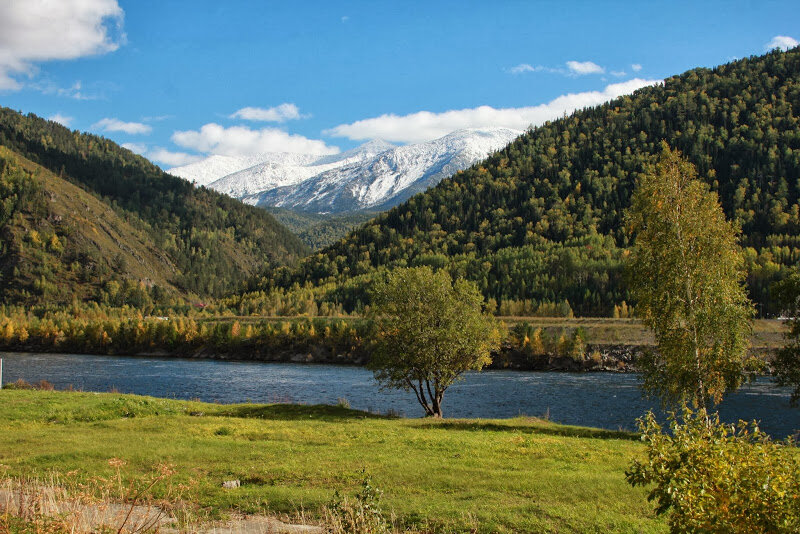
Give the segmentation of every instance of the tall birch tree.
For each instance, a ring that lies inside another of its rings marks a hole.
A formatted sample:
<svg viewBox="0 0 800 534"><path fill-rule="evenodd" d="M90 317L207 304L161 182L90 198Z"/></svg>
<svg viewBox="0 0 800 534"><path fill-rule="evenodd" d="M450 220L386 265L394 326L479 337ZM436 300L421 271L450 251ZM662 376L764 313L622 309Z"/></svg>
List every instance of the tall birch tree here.
<svg viewBox="0 0 800 534"><path fill-rule="evenodd" d="M718 403L726 391L734 390L746 379L750 363L747 357L753 307L746 294L743 282L745 277L744 260L738 241L738 230L732 222L727 221L716 194L697 178L694 166L665 143L659 161L642 175L636 187L626 221L636 238L627 260L630 289L636 298L638 315L654 334L658 348L642 358L643 384L645 391L660 397L665 404L691 402L696 408L705 409L709 400Z"/></svg>

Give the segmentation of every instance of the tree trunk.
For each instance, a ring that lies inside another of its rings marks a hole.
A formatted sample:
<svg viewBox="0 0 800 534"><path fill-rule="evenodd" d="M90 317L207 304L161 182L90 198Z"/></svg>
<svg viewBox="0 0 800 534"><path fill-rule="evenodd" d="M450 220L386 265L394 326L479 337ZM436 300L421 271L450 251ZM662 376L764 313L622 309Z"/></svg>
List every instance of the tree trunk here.
<svg viewBox="0 0 800 534"><path fill-rule="evenodd" d="M443 416L441 405L441 400L438 398L434 397L432 404L432 416L435 418L442 418Z"/></svg>
<svg viewBox="0 0 800 534"><path fill-rule="evenodd" d="M416 387L410 379L406 379L407 384L414 392L416 396L418 401L423 408L425 412L426 417L434 416L434 413L425 395L422 385L421 380Z"/></svg>
<svg viewBox="0 0 800 534"><path fill-rule="evenodd" d="M434 414L433 416L437 418L443 418L442 403L444 393L444 389L440 389L438 381L434 384L434 391L432 397L432 402Z"/></svg>

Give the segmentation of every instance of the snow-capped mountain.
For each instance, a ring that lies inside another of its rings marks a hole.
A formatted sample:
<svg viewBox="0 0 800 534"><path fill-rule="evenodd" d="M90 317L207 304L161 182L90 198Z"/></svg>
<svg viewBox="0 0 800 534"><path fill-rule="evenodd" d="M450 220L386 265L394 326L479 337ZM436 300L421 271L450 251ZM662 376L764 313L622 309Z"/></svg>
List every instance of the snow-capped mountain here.
<svg viewBox="0 0 800 534"><path fill-rule="evenodd" d="M254 205L283 207L321 213L337 213L354 211L387 209L436 184L443 179L479 161L492 152L501 149L523 132L504 128L484 128L457 131L434 141L397 147L381 141L372 141L350 151L330 156L310 156L291 154L262 154L257 164L240 168L214 179L214 176L236 166L246 164L245 158L213 156L201 162L170 170L172 174L194 181Z"/></svg>
<svg viewBox="0 0 800 534"><path fill-rule="evenodd" d="M229 174L210 183L210 187L235 198L244 199L266 191L285 186L290 186L301 183L330 170L349 165L359 165L374 158L377 154L397 147L382 141L371 141L350 151L330 156L309 156L309 160L279 160L274 158L242 170Z"/></svg>
<svg viewBox="0 0 800 534"><path fill-rule="evenodd" d="M183 166L171 168L166 172L200 185L207 185L223 177L254 166L259 164L268 163L291 167L309 165L321 157L316 155L289 153L262 153L248 156L234 156L212 155L203 160Z"/></svg>

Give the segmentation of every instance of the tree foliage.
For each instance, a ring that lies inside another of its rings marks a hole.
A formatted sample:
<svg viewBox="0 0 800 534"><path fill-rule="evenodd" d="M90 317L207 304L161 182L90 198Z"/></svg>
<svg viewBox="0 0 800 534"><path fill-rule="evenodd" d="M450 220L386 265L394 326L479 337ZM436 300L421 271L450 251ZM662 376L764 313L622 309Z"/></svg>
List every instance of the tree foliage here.
<svg viewBox="0 0 800 534"><path fill-rule="evenodd" d="M531 299L534 309L541 301L568 301L576 315L610 316L615 305L631 301L621 275L622 251L629 245L621 215L629 205L636 177L658 156L662 139L681 151L697 169L699 178L718 194L727 217L742 228L750 295L766 315L778 313L766 290L774 281L784 278L800 258L800 207L798 203L800 166L800 49L743 59L711 69L695 69L607 103L534 128L501 151L380 216L324 250L303 260L297 270L282 271L264 284L288 287L295 283L339 282L377 269L429 265L476 282L484 296L498 302Z"/></svg>
<svg viewBox="0 0 800 534"><path fill-rule="evenodd" d="M716 194L696 178L694 166L664 144L663 152L657 164L640 177L626 219L636 239L627 263L631 289L638 304L637 313L654 333L658 349L641 362L645 389L667 401L693 401L696 407L705 407L708 398L718 403L726 391L737 388L746 376L746 355L751 327L752 308L742 283L745 276L742 252L737 242L737 230L734 224L726 220Z"/></svg>
<svg viewBox="0 0 800 534"><path fill-rule="evenodd" d="M98 198L131 226L148 235L154 247L165 253L173 271L171 280L185 292L203 296L221 296L238 289L245 280L280 265L292 264L308 250L299 240L264 210L245 205L234 199L165 173L147 160L102 137L71 131L59 124L31 115L25 116L7 108L0 108L0 145L52 172L57 178L66 180ZM27 224L33 229L47 221L33 215ZM93 213L81 213L91 223L102 227L103 221L93 219ZM153 269L163 268L156 264Z"/></svg>
<svg viewBox="0 0 800 534"><path fill-rule="evenodd" d="M656 501L658 514L669 514L669 526L672 533L703 533L748 534L756 533L785 534L800 532L800 468L793 443L775 443L754 424L740 422L738 426L721 424L718 415L709 416L702 410L695 413L685 408L681 421L673 415L669 432L664 432L651 412L639 421L643 441L647 444L646 460L634 460L625 475L632 486L653 486L647 500Z"/></svg>
<svg viewBox="0 0 800 534"><path fill-rule="evenodd" d="M448 387L468 370L480 370L491 362L491 353L499 348L500 336L498 324L493 317L483 312L483 298L475 285L462 279L453 280L446 271L433 271L430 267L393 270L385 281L374 287L372 315L375 326L375 345L369 366L374 372L376 379L385 387L413 391L425 411L426 416L441 417L443 396Z"/></svg>
<svg viewBox="0 0 800 534"><path fill-rule="evenodd" d="M773 364L775 377L778 385L792 387L791 401L796 404L800 398L800 272L795 271L791 276L776 284L773 288L774 297L781 305L788 330L785 334L786 344L777 354Z"/></svg>

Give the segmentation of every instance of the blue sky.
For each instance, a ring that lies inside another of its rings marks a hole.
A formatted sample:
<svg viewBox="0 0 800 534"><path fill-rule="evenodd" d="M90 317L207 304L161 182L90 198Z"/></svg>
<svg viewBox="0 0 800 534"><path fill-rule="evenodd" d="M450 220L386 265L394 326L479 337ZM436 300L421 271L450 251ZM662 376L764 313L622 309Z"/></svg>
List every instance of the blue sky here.
<svg viewBox="0 0 800 534"><path fill-rule="evenodd" d="M236 155L262 151L304 151L324 153L346 150L376 136L397 143L425 141L462 127L501 126L521 128L612 97L697 66L712 66L740 57L763 53L771 45L792 46L800 39L800 6L795 2L637 2L469 2L289 2L109 0L8 0L0 3L0 105L59 120L72 128L99 133L136 150L167 169L212 154Z"/></svg>

